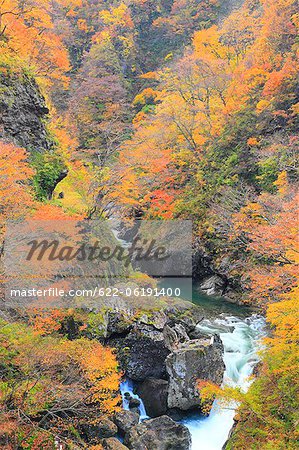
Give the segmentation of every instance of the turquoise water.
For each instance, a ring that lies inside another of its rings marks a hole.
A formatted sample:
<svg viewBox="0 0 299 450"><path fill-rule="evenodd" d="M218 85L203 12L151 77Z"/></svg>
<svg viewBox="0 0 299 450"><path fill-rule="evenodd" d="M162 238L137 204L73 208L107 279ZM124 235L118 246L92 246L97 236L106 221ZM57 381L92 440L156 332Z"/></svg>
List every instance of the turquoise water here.
<svg viewBox="0 0 299 450"><path fill-rule="evenodd" d="M176 288L180 288L180 298L202 307L205 313L204 315L210 317L216 317L223 313L226 314L231 314L240 317L247 317L253 313L252 309L248 307L242 306L226 301L224 298L211 296L206 295L199 290L198 286L191 279L185 278L170 278L159 281L159 287L170 288L174 291Z"/></svg>

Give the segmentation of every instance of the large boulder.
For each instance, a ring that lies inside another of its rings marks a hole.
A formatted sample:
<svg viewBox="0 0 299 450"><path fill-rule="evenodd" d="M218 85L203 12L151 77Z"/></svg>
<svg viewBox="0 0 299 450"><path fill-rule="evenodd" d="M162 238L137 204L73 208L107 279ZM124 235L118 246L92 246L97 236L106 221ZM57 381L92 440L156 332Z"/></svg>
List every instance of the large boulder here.
<svg viewBox="0 0 299 450"><path fill-rule="evenodd" d="M129 334L128 333L132 326L132 318L124 312L111 311L106 314L107 326L106 337L110 338L110 337Z"/></svg>
<svg viewBox="0 0 299 450"><path fill-rule="evenodd" d="M168 408L178 408L182 410L188 410L199 406L200 400L200 396L197 385L199 379L204 380L208 380L218 385L221 384L225 367L222 356L223 352L223 346L219 336L216 335L210 339L191 340L178 346L167 358L166 362L167 372L169 377L168 396Z"/></svg>
<svg viewBox="0 0 299 450"><path fill-rule="evenodd" d="M113 438L104 439L102 442L102 447L106 450L128 450L128 447L124 446L117 438L115 438L111 437Z"/></svg>
<svg viewBox="0 0 299 450"><path fill-rule="evenodd" d="M120 433L121 434L123 435L128 432L131 428L139 423L139 416L138 414L131 411L123 410L124 411L117 412L114 417L114 422L117 426Z"/></svg>
<svg viewBox="0 0 299 450"><path fill-rule="evenodd" d="M149 377L160 378L166 378L166 368L165 361L170 352L168 348L165 345L163 333L157 330L150 325L142 324L136 324L127 337L121 340L118 344L118 356L123 369L128 377L135 381L142 381Z"/></svg>
<svg viewBox="0 0 299 450"><path fill-rule="evenodd" d="M167 381L159 379L149 378L142 383L138 386L137 391L138 396L142 399L145 407L146 413L151 417L157 417L162 415L166 413L167 409L168 383Z"/></svg>
<svg viewBox="0 0 299 450"><path fill-rule="evenodd" d="M206 310L201 307L188 303L181 305L177 305L174 307L168 307L166 310L168 318L167 325L172 328L177 324L181 325L184 329L188 336L204 318L206 314Z"/></svg>
<svg viewBox="0 0 299 450"><path fill-rule="evenodd" d="M175 324L171 327L168 325L165 326L163 331L165 346L170 350L177 347L180 343L185 342L189 340L189 337L186 332L185 328L182 324L178 323L176 324Z"/></svg>
<svg viewBox="0 0 299 450"><path fill-rule="evenodd" d="M145 449L153 450L187 450L191 449L191 436L188 428L175 422L169 416L162 416L158 418L147 420L131 429L131 430L125 437L124 443L129 449L136 450L147 450Z"/></svg>
<svg viewBox="0 0 299 450"><path fill-rule="evenodd" d="M116 425L112 421L107 418L103 417L95 423L88 423L80 425L80 435L86 442L91 443L97 443L100 439L112 437L116 435L118 430Z"/></svg>
<svg viewBox="0 0 299 450"><path fill-rule="evenodd" d="M166 313L162 310L163 311L153 311L146 313L143 314L138 320L139 323L143 323L146 324L151 325L156 329L162 331L164 327L168 320Z"/></svg>

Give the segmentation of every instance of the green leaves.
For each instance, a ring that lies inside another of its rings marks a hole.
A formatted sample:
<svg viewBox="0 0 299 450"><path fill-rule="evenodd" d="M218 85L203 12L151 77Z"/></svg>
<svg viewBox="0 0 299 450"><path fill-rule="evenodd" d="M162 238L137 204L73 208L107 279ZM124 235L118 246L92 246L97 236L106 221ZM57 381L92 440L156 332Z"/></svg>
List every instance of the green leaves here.
<svg viewBox="0 0 299 450"><path fill-rule="evenodd" d="M66 175L66 167L61 156L56 153L52 152L46 153L35 153L32 158L31 164L34 168L36 172L33 178L33 185L36 192L36 196L38 200L42 201L50 199L52 193L57 183L64 178L64 171Z"/></svg>

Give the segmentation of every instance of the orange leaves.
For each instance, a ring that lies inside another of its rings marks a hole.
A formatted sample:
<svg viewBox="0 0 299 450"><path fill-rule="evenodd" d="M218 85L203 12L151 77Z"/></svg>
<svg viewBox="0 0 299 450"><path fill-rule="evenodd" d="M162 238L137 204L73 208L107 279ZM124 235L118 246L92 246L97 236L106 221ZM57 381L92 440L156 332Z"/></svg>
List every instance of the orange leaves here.
<svg viewBox="0 0 299 450"><path fill-rule="evenodd" d="M65 413L65 423L60 425L68 429L68 414L72 415L71 423L74 424L74 420L85 415L87 420L91 420L89 406L98 407L101 411L110 413L114 411L120 399L118 392L121 373L117 371L117 362L115 356L110 348L106 348L97 342L82 338L71 341L61 338L50 336L42 336L38 334L31 328L19 323L5 326L1 322L0 340L4 365L9 361L18 369L18 374L13 381L13 393L8 380L6 388L6 395L0 399L1 404L5 403L11 393L20 411L26 412L30 417L36 417L37 422L42 417L45 410L50 414L50 418L55 422L55 413L62 408Z"/></svg>
<svg viewBox="0 0 299 450"><path fill-rule="evenodd" d="M298 270L299 256L298 229L298 215L299 195L291 189L288 183L286 172L281 172L275 184L278 188L277 195L267 194L260 195L259 203L250 203L234 216L234 225L236 233L244 233L247 244L247 249L257 258L257 262L250 271L251 285L254 295L258 301L274 301L296 283L296 274Z"/></svg>
<svg viewBox="0 0 299 450"><path fill-rule="evenodd" d="M147 116L143 111L137 115L134 121L135 134L124 146L120 156L119 164L120 178L127 188L129 179L131 184L130 189L134 202L138 201L139 207L147 209L150 216L169 218L173 216L176 201L183 190L190 173L195 169L199 156L204 150L210 139L220 134L225 122L225 117L223 113L226 103L226 89L228 84L230 71L227 56L228 49L220 43L218 30L215 26L210 29L197 32L194 38L194 53L188 54L172 68L166 68L158 74L145 74L146 78L160 77L161 83L159 92L149 87L136 97L134 103L141 106L149 104L157 103ZM125 190L120 186L120 203L124 201L128 204L128 188L124 199L121 193Z"/></svg>
<svg viewBox="0 0 299 450"><path fill-rule="evenodd" d="M54 309L46 312L42 310L29 311L30 321L32 324L34 331L38 334L44 335L51 334L56 331L58 331L61 327L61 323L65 316L66 316L66 312L62 310L58 309Z"/></svg>
<svg viewBox="0 0 299 450"><path fill-rule="evenodd" d="M71 218L78 220L82 215L74 215L71 217L65 213L60 207L49 204L43 204L34 200L34 194L31 181L34 174L27 161L29 156L25 150L14 145L0 142L0 237L1 243L3 236L7 221L11 220L13 221L28 218L38 220L67 220Z"/></svg>
<svg viewBox="0 0 299 450"><path fill-rule="evenodd" d="M178 193L174 191L168 190L164 191L161 189L157 189L144 197L145 202L149 202L151 206L151 214L155 217L166 219L171 219L173 215L176 197Z"/></svg>
<svg viewBox="0 0 299 450"><path fill-rule="evenodd" d="M13 144L8 144L0 141L0 158L1 181L1 186L4 182L4 179L6 179L8 184L15 182L23 183L27 181L29 177L33 175L33 171L29 167L27 164L27 153L24 149L17 147Z"/></svg>
<svg viewBox="0 0 299 450"><path fill-rule="evenodd" d="M289 187L289 185L286 171L284 171L279 174L277 179L274 183L275 186L277 187L279 194L283 196L287 194Z"/></svg>
<svg viewBox="0 0 299 450"><path fill-rule="evenodd" d="M270 320L272 325L276 327L275 337L282 338L285 342L285 344L289 343L296 343L299 335L299 305L298 301L299 295L299 287L297 286L291 291L283 295L281 301L277 303L272 304L268 306L267 315L268 319ZM273 344L273 338L269 338L269 342Z"/></svg>
<svg viewBox="0 0 299 450"><path fill-rule="evenodd" d="M282 82L284 81L285 75L282 71L273 71L269 76L268 80L265 84L263 91L263 95L267 96L272 95L274 95L278 91L281 86Z"/></svg>
<svg viewBox="0 0 299 450"><path fill-rule="evenodd" d="M0 142L0 218L0 228L2 227L5 220L8 219L15 219L24 216L34 205L33 197L31 189L29 185L29 181L34 172L27 164L27 154L25 150L13 145Z"/></svg>
<svg viewBox="0 0 299 450"><path fill-rule="evenodd" d="M220 387L215 384L212 383L212 382L199 379L198 381L197 379L197 386L199 391L200 399L200 404L201 412L206 415L210 413L212 405L215 398L220 396L223 400L224 398L224 393Z"/></svg>
<svg viewBox="0 0 299 450"><path fill-rule="evenodd" d="M49 82L57 80L66 82L65 72L69 70L68 54L60 38L53 32L52 11L52 5L50 1L46 0L39 1L29 0L20 3L15 0L7 0L1 3L0 13L1 23L0 33L3 35L2 44L0 48L0 59L5 61L13 58L15 61L30 67L34 70L37 76L41 76Z"/></svg>
<svg viewBox="0 0 299 450"><path fill-rule="evenodd" d="M258 145L258 140L256 138L252 137L248 139L247 142L248 146L254 146Z"/></svg>
<svg viewBox="0 0 299 450"><path fill-rule="evenodd" d="M226 56L227 49L221 44L219 40L220 34L218 29L216 26L212 26L212 27L198 31L194 35L193 44L195 51L195 57L204 58L202 59L211 60L216 59L225 58Z"/></svg>
<svg viewBox="0 0 299 450"><path fill-rule="evenodd" d="M240 210L240 212L235 214L234 219L234 226L235 230L239 230L247 232L253 231L252 226L254 222L255 227L259 224L265 223L265 219L263 216L263 210L262 206L258 203L254 203L252 202L247 205Z"/></svg>
<svg viewBox="0 0 299 450"><path fill-rule="evenodd" d="M81 31L87 32L88 31L88 27L86 22L87 21L83 19L79 19L77 22L78 29Z"/></svg>
<svg viewBox="0 0 299 450"><path fill-rule="evenodd" d="M66 214L60 207L54 205L48 204L40 204L38 207L30 217L31 219L36 220L69 220L71 217ZM74 219L76 218L73 215Z"/></svg>
<svg viewBox="0 0 299 450"><path fill-rule="evenodd" d="M121 374L117 370L117 361L115 356L110 348L106 348L94 341L90 341L82 338L81 340L70 343L69 346L74 352L74 356L77 360L82 370L89 387L88 403L99 403L102 412L113 412L117 406L120 400L119 394L118 392Z"/></svg>
<svg viewBox="0 0 299 450"><path fill-rule="evenodd" d="M151 88L145 88L141 93L136 96L133 102L133 105L138 105L153 104L157 98L158 92Z"/></svg>
<svg viewBox="0 0 299 450"><path fill-rule="evenodd" d="M147 72L139 76L139 78L144 79L152 80L156 80L160 77L159 76L157 72Z"/></svg>
<svg viewBox="0 0 299 450"><path fill-rule="evenodd" d="M100 16L106 25L113 26L113 25L133 27L133 23L130 14L128 6L124 3L119 3L121 4L117 7L113 8L111 8L110 12L109 10L105 10L101 12L100 11Z"/></svg>

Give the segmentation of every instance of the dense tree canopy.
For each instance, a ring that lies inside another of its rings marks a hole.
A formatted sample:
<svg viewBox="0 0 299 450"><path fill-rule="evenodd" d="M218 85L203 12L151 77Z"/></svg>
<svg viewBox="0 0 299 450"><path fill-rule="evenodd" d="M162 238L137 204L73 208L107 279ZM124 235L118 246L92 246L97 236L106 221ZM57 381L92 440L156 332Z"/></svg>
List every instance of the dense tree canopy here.
<svg viewBox="0 0 299 450"><path fill-rule="evenodd" d="M222 395L241 400L237 426L229 448L296 449L295 425L298 420L298 393L295 381L298 377L298 173L296 167L299 141L298 130L299 99L298 94L298 6L296 0L246 0L242 5L220 0L133 0L129 1L65 0L3 0L0 5L0 80L12 73L22 82L25 74L37 80L41 95L45 96L50 113L41 120L51 142L49 151L16 146L15 135L0 144L0 228L1 250L7 220L29 217L37 219L108 218L115 210L124 220L138 217L162 220L177 218L193 219L194 225L194 243L211 258L216 271L226 265L225 278L236 290L241 301L255 306L266 315L272 333L266 340L259 376L246 395L230 391ZM13 323L6 317L0 324L0 351L3 359L0 404L3 411L0 428L7 449L56 448L55 435L66 445L82 445L78 433L82 420L94 420L92 413L96 407L104 414L112 413L120 402L117 393L120 376L114 351L81 334L73 341L63 334L63 324L68 313L55 310L44 313L28 312Z"/></svg>

